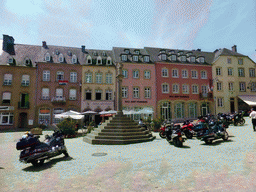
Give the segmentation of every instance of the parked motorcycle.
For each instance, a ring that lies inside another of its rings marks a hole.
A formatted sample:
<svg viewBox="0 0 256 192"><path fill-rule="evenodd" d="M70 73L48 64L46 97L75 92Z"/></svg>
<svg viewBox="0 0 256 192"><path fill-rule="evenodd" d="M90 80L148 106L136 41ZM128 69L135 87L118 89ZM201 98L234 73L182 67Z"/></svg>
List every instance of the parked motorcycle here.
<svg viewBox="0 0 256 192"><path fill-rule="evenodd" d="M198 139L205 142L207 144L211 144L213 140L222 139L225 141L228 140L229 135L228 134L225 127L222 126L224 125L220 123L216 123L211 127L210 127L206 130L201 131L197 133L197 139Z"/></svg>
<svg viewBox="0 0 256 192"><path fill-rule="evenodd" d="M245 124L245 119L243 117L243 113L236 113L233 118L233 120L234 126L238 126L237 125L241 126Z"/></svg>
<svg viewBox="0 0 256 192"><path fill-rule="evenodd" d="M192 121L187 120L185 122L184 120L183 126L181 128L182 131L188 139L192 139L193 135L194 135L194 131L191 129L195 126L190 122Z"/></svg>
<svg viewBox="0 0 256 192"><path fill-rule="evenodd" d="M185 142L185 138L182 137L182 133L181 128L176 125L177 126L174 125L167 127L165 131L166 133L166 139L169 143L173 143L174 145L174 146L178 147L182 147L183 146L183 142Z"/></svg>
<svg viewBox="0 0 256 192"><path fill-rule="evenodd" d="M34 166L42 165L46 159L49 159L64 153L65 157L69 157L66 147L64 143L64 137L61 132L57 131L58 132L54 132L52 136L46 135L45 140L44 142L40 142L39 137L41 136L35 136L31 134L27 134L29 135L25 138L22 138L17 142L16 147L17 150L21 150L20 157L19 161L26 163L30 163Z"/></svg>

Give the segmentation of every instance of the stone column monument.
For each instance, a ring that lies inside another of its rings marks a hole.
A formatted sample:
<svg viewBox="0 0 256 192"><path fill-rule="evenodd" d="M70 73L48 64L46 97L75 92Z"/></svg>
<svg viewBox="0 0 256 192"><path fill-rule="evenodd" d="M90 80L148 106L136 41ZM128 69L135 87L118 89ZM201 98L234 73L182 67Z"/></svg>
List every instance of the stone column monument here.
<svg viewBox="0 0 256 192"><path fill-rule="evenodd" d="M123 64L119 63L118 62L117 66L117 74L116 78L117 88L116 93L117 91L117 114L108 120L107 120L101 125L96 128L90 133L86 135L83 139L86 142L91 144L114 145L127 144L138 143L142 142L153 141L155 138L150 131L146 130L138 125L138 122L136 122L131 119L123 114L122 109L122 78L123 80L122 70Z"/></svg>

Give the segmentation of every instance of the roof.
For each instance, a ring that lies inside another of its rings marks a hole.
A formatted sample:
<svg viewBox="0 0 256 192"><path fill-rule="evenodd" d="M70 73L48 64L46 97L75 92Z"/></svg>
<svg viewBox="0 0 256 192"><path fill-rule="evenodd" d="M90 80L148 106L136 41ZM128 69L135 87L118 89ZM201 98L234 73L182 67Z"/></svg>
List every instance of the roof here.
<svg viewBox="0 0 256 192"><path fill-rule="evenodd" d="M247 56L233 51L226 48L222 48L224 49L220 49L216 51L215 52L215 56L213 62L214 62L219 58L217 57L224 56L232 56L243 57L247 57Z"/></svg>
<svg viewBox="0 0 256 192"><path fill-rule="evenodd" d="M196 58L201 57L201 56L205 58L205 63L203 63L204 64L211 64L214 58L214 53L210 52L204 52L198 49L199 50L187 50L173 49L161 48L145 47L144 49L151 55L153 62L171 62L173 63L175 61L172 61L168 60L168 56L172 55L173 54L178 55L179 52L183 52L182 56L183 55L186 55L188 58L187 54L189 53L191 56L195 56ZM166 61L162 61L159 57L159 55L161 51L165 51L166 56L167 54L167 59ZM179 63L181 62L177 60L175 63ZM202 63L191 63L193 64L202 64ZM185 61L187 62L182 62L185 63L190 63L189 61Z"/></svg>

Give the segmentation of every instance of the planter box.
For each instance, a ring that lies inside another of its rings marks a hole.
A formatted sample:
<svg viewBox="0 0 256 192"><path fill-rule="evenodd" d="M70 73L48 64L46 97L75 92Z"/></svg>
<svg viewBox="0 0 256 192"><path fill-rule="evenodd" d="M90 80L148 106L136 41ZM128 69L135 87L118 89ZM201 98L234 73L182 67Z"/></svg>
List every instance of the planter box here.
<svg viewBox="0 0 256 192"><path fill-rule="evenodd" d="M33 128L30 130L31 134L36 135L42 135L42 129L40 128Z"/></svg>

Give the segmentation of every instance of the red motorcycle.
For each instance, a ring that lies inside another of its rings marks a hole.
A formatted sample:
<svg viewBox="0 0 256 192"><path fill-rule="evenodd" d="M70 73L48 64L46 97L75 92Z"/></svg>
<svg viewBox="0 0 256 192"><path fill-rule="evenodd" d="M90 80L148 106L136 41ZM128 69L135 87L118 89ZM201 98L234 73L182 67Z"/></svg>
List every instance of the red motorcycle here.
<svg viewBox="0 0 256 192"><path fill-rule="evenodd" d="M188 120L186 121L184 121L183 126L182 125L181 130L185 135L188 139L192 139L192 138L194 134L193 127L195 126Z"/></svg>
<svg viewBox="0 0 256 192"><path fill-rule="evenodd" d="M166 130L172 127L179 128L180 128L180 125L178 124L173 124L172 122L168 121L166 122L164 122L161 127L159 132L159 136L162 138L166 138Z"/></svg>

